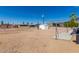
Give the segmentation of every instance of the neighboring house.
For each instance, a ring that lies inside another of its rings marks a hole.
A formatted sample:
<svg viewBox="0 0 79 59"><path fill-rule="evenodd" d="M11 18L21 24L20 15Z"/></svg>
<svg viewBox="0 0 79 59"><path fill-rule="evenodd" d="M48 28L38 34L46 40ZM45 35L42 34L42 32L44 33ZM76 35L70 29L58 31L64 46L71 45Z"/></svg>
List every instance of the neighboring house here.
<svg viewBox="0 0 79 59"><path fill-rule="evenodd" d="M64 22L62 23L58 23L59 25L59 27L64 27Z"/></svg>
<svg viewBox="0 0 79 59"><path fill-rule="evenodd" d="M63 27L64 26L64 22L60 23L53 23L53 26Z"/></svg>

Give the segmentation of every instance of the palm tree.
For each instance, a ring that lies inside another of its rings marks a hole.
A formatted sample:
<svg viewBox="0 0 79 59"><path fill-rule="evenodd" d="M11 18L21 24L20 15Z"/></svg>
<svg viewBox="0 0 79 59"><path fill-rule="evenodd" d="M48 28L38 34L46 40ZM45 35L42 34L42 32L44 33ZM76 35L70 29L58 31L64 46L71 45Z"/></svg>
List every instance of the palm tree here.
<svg viewBox="0 0 79 59"><path fill-rule="evenodd" d="M77 18L76 12L72 12L72 14L70 16L71 21L75 21L74 22L78 19Z"/></svg>
<svg viewBox="0 0 79 59"><path fill-rule="evenodd" d="M77 16L75 12L72 12L71 17L70 15L70 19L69 26L72 27L77 27L78 25L77 21L76 23L77 19Z"/></svg>

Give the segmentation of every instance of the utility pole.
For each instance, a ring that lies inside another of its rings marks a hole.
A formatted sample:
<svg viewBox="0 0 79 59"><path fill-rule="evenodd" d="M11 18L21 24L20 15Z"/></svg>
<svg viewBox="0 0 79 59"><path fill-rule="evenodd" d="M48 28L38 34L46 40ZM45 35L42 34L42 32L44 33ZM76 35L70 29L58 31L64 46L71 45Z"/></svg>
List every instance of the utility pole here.
<svg viewBox="0 0 79 59"><path fill-rule="evenodd" d="M42 17L41 15L43 22L44 25L44 14L42 14Z"/></svg>
<svg viewBox="0 0 79 59"><path fill-rule="evenodd" d="M25 25L25 22L23 20L23 25Z"/></svg>
<svg viewBox="0 0 79 59"><path fill-rule="evenodd" d="M1 25L5 24L3 23L5 22L1 21Z"/></svg>

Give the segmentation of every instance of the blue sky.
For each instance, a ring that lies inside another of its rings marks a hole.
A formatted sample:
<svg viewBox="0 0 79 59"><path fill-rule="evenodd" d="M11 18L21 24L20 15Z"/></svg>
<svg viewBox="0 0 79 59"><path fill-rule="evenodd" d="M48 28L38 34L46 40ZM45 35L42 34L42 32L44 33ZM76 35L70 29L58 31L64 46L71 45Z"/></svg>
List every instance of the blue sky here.
<svg viewBox="0 0 79 59"><path fill-rule="evenodd" d="M39 22L42 23L42 15L44 15L44 18L45 22L49 22L47 21L51 22L49 21L56 22L62 22L70 20L69 19L70 14L74 11L76 11L77 16L79 16L79 7L73 6L0 6L0 21L2 21L2 19L5 23L9 23L7 22L17 24L18 23L19 24L23 22L24 20L25 23L30 22L31 24L31 22L35 23Z"/></svg>

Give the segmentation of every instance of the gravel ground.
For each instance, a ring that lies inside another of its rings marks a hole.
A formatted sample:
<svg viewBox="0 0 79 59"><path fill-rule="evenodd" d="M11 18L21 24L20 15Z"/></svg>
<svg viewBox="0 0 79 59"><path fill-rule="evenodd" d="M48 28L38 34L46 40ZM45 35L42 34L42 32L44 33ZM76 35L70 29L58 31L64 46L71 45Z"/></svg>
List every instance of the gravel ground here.
<svg viewBox="0 0 79 59"><path fill-rule="evenodd" d="M75 40L75 35L73 35L72 40L67 41L65 40L56 40L51 37L54 35L55 35L55 27L52 28L51 28L47 30L38 30L35 28L18 28L14 29L16 28L12 29L0 29L0 52L3 53L49 53L50 51L50 53L54 52L58 53L56 52L62 52L60 53L68 52L66 53L70 52L72 53L73 52L79 52L79 45L72 41ZM67 28L58 28L58 33L65 32L67 32L67 30ZM70 30L72 29L68 29L69 30Z"/></svg>

